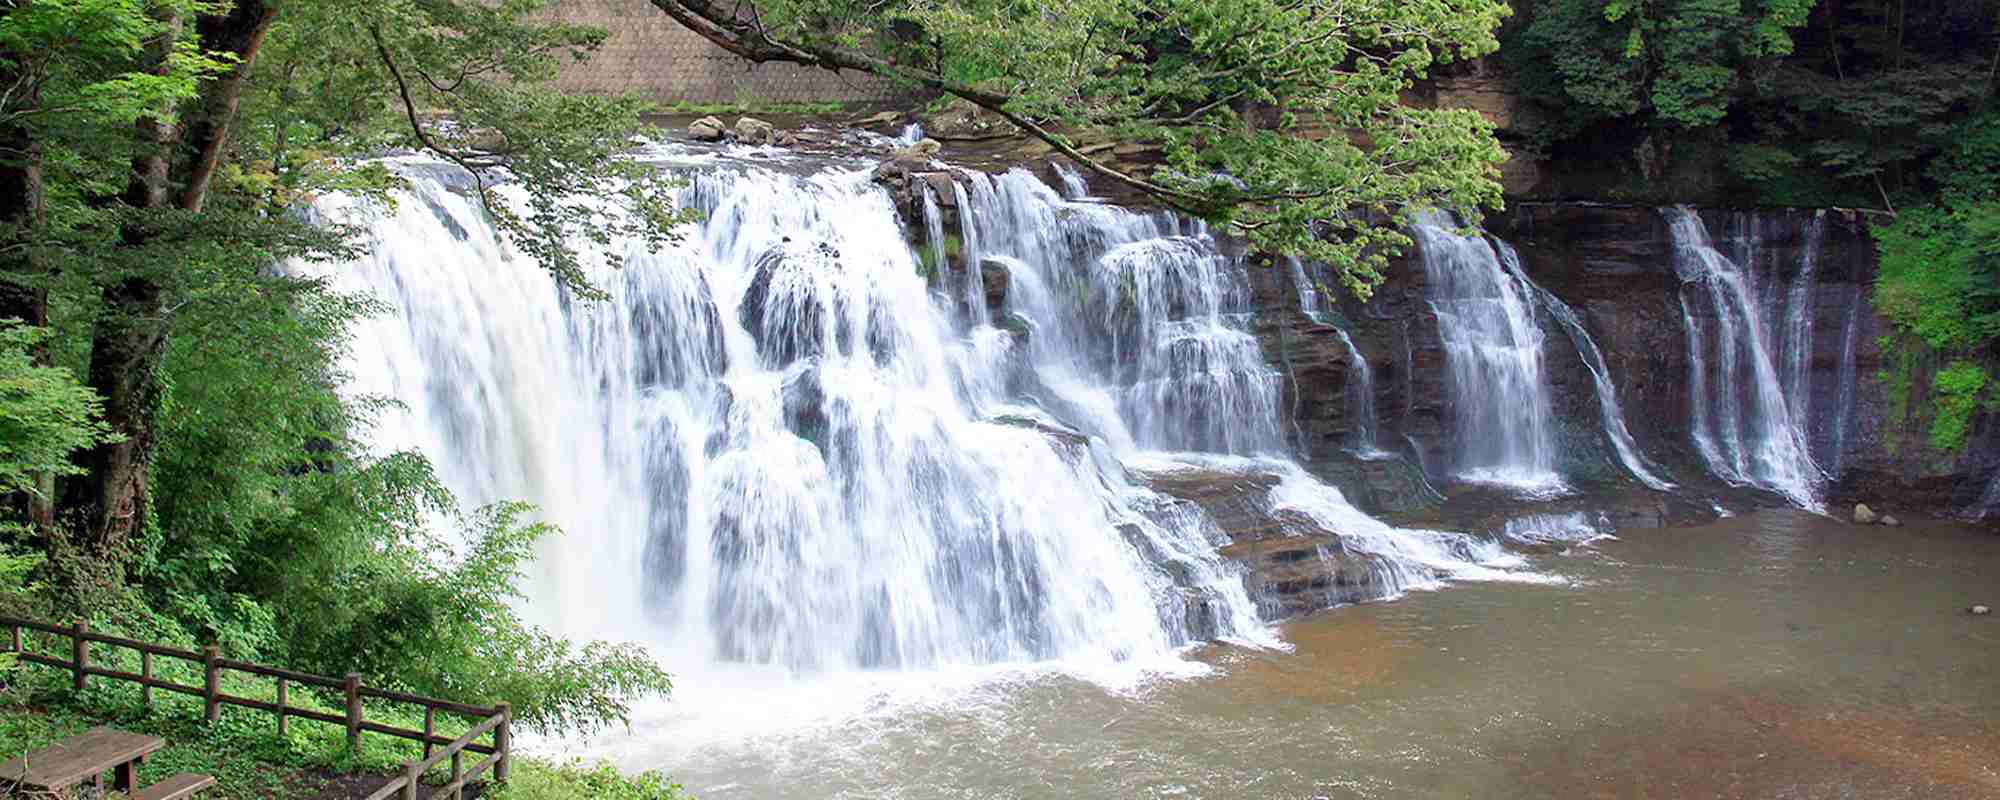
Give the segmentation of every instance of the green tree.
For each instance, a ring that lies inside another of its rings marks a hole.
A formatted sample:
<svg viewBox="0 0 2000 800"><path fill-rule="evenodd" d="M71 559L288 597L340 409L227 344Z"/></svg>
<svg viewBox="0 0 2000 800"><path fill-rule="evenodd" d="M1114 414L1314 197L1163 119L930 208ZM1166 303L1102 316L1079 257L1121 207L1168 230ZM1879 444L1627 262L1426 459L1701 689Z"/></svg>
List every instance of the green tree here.
<svg viewBox="0 0 2000 800"><path fill-rule="evenodd" d="M25 530L35 508L46 507L49 477L72 474L79 469L69 459L74 452L97 444L111 435L100 418L101 402L89 389L80 385L68 369L36 365L33 354L50 332L15 322L0 321L0 495L16 497L23 502L0 520L0 533Z"/></svg>
<svg viewBox="0 0 2000 800"><path fill-rule="evenodd" d="M351 231L312 222L299 206L317 192L346 189L388 199L396 176L363 158L395 145L423 149L467 168L502 228L577 295L592 295L567 241L663 235L675 221L662 180L624 155L643 106L634 99L563 96L544 86L558 62L594 48L604 32L543 21L541 0L283 0L14 0L0 6L0 314L27 324L0 343L0 366L49 385L62 374L83 375L76 397L93 399L83 417L41 419L59 432L101 413L85 438L35 444L19 474L62 477L34 530L0 532L0 546L36 545L50 553L51 596L156 632L178 627L187 637L334 673L360 668L378 681L475 701L508 696L531 723L584 728L621 719L626 697L666 691L666 677L640 652L598 644L576 649L516 620L504 605L531 538L551 531L505 519L473 517L467 550L443 545L431 525L459 514L421 457L374 457L355 439L372 406L344 403L335 391L346 328L371 305L272 271L277 262L351 255ZM590 224L606 197L625 201L637 212L616 228ZM27 483L0 488L30 498Z"/></svg>
<svg viewBox="0 0 2000 800"><path fill-rule="evenodd" d="M1792 50L1791 30L1805 23L1813 0L1554 0L1533 5L1530 22L1517 35L1512 61L1525 75L1523 83L1545 101L1584 113L1584 120L1636 118L1641 125L1700 129L1723 121L1739 88Z"/></svg>
<svg viewBox="0 0 2000 800"><path fill-rule="evenodd" d="M1470 208L1498 203L1497 165L1504 157L1485 122L1472 111L1415 109L1401 103L1401 93L1438 64L1483 55L1498 47L1493 33L1508 8L1495 0L1443 0L1421 3L1378 0L1333 4L1251 0L1062 0L1035 4L1007 0L766 0L752 4L707 0L652 0L665 14L742 58L875 74L973 103L1048 144L1098 175L1213 222L1226 223L1263 250L1296 254L1334 264L1345 287L1364 297L1379 279L1388 256L1408 240L1383 223L1422 204ZM1124 172L1079 151L1071 137L1084 131L1159 144L1166 162L1146 175Z"/></svg>
<svg viewBox="0 0 2000 800"><path fill-rule="evenodd" d="M327 158L278 165L282 152L303 144L340 157L389 142L430 150L473 171L504 231L579 293L590 294L567 241L624 235L662 236L673 221L663 183L620 154L639 123L637 101L569 96L543 87L558 61L596 46L603 32L538 21L539 1L401 0L363 4L318 0L284 2L297 24L278 27L279 5L260 0L21 0L0 13L0 64L24 90L5 93L0 133L14 157L0 173L0 209L11 238L0 315L64 327L58 348L103 400L104 419L117 436L88 448L58 491L60 525L50 528L93 560L114 566L128 557L153 505L150 482L166 354L198 310L259 292L259 273L274 261L336 253L341 232L308 225L287 207L311 191L389 182L382 170L350 170ZM337 90L318 110L343 102L346 109L307 126L271 124L297 112L280 103L301 96L304 80ZM625 225L586 224L605 195L624 198L638 210ZM289 59L290 75L258 71L258 57L269 40ZM501 182L521 187L519 206L495 202ZM50 320L51 302L74 310L68 319Z"/></svg>

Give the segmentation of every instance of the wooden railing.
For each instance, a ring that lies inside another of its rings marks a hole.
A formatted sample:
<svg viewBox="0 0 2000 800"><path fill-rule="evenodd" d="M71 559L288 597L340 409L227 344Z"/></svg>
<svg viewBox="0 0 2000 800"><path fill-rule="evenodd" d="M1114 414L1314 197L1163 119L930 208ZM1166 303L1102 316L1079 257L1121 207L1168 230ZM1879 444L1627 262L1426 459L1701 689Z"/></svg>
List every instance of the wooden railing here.
<svg viewBox="0 0 2000 800"><path fill-rule="evenodd" d="M154 689L200 697L204 703L204 719L216 722L224 705L275 713L278 734L285 735L291 717L345 726L349 748L358 748L364 731L423 743L425 758L406 763L403 772L367 798L381 800L394 796L414 800L419 778L448 757L451 763L449 782L431 796L461 799L465 785L490 770L495 781L507 780L511 757L511 705L503 702L493 707L476 706L365 686L357 673L333 678L222 658L219 647L209 646L198 652L92 632L80 621L68 627L0 615L0 625L10 630L9 649L20 661L70 671L74 690L82 691L93 677L139 684L143 703L150 708ZM366 698L418 706L425 710L422 732L366 720L364 705ZM276 680L276 703L222 693L221 676L226 671L272 678ZM344 715L288 705L288 691L295 684L338 691L344 700ZM200 667L205 679L199 688L154 677L155 656L190 662ZM140 654L140 672L134 673L92 665L92 644L131 649ZM24 631L35 631L70 640L68 659L35 652L24 646ZM455 740L436 734L436 714L439 710L479 721ZM487 756L467 770L461 769L463 752ZM490 745L474 741L490 733Z"/></svg>

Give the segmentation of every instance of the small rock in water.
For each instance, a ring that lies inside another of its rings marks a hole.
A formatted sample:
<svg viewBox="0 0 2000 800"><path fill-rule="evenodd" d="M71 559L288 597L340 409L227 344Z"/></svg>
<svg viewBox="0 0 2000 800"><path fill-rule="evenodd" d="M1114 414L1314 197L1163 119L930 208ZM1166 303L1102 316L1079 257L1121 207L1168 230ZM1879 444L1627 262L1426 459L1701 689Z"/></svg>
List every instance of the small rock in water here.
<svg viewBox="0 0 2000 800"><path fill-rule="evenodd" d="M1974 615L1989 615L1992 611L1991 607L1984 605L1974 605L1969 608L1969 612Z"/></svg>
<svg viewBox="0 0 2000 800"><path fill-rule="evenodd" d="M1899 527L1902 523L1894 516L1885 514L1881 516L1880 521L1881 525L1889 527Z"/></svg>
<svg viewBox="0 0 2000 800"><path fill-rule="evenodd" d="M727 132L724 123L719 118L712 116L707 116L690 123L688 131L690 137L698 141L712 142L721 140Z"/></svg>
<svg viewBox="0 0 2000 800"><path fill-rule="evenodd" d="M1876 522L1878 518L1874 511L1865 504L1857 504L1854 509L1853 520L1856 524L1872 524Z"/></svg>

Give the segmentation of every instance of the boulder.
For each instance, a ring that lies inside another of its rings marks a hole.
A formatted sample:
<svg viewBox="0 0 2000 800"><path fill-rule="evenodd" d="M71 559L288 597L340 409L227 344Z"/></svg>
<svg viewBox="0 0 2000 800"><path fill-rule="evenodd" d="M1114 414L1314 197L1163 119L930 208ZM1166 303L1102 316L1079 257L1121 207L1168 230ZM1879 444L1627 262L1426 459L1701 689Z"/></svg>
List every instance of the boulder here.
<svg viewBox="0 0 2000 800"><path fill-rule="evenodd" d="M901 119L901 114L895 111L883 111L859 120L854 124L860 127L876 127L893 125Z"/></svg>
<svg viewBox="0 0 2000 800"><path fill-rule="evenodd" d="M690 123L688 130L689 136L698 141L710 142L719 141L725 137L727 130L722 120L713 116L707 116Z"/></svg>
<svg viewBox="0 0 2000 800"><path fill-rule="evenodd" d="M754 145L764 145L773 144L776 140L776 132L774 126L767 122L749 117L743 117L737 120L734 131L737 139L742 143Z"/></svg>
<svg viewBox="0 0 2000 800"><path fill-rule="evenodd" d="M1881 516L1879 521L1881 525L1889 527L1899 527L1902 523L1896 517L1886 514Z"/></svg>
<svg viewBox="0 0 2000 800"><path fill-rule="evenodd" d="M1865 504L1857 504L1854 509L1853 518L1854 523L1864 525L1875 524L1879 519L1876 513Z"/></svg>
<svg viewBox="0 0 2000 800"><path fill-rule="evenodd" d="M848 334L846 327L836 323L844 317L844 308L828 308L824 295L816 289L826 279L820 274L842 269L839 252L828 243L793 243L788 240L761 255L753 268L751 281L738 308L739 321L757 343L759 355L770 365L782 365L817 356L829 350L844 350L844 341L826 342L821 322L830 315L835 322L836 336Z"/></svg>
<svg viewBox="0 0 2000 800"><path fill-rule="evenodd" d="M901 161L926 161L939 155L942 150L942 144L935 139L925 138L908 146L896 149L892 153L892 158Z"/></svg>
<svg viewBox="0 0 2000 800"><path fill-rule="evenodd" d="M942 109L924 115L920 121L925 131L933 131L939 136L952 139L978 139L1012 135L1015 131L1005 119L968 101L955 98Z"/></svg>
<svg viewBox="0 0 2000 800"><path fill-rule="evenodd" d="M1982 616L1992 614L1992 609L1988 605L1972 605L1968 610L1970 614Z"/></svg>

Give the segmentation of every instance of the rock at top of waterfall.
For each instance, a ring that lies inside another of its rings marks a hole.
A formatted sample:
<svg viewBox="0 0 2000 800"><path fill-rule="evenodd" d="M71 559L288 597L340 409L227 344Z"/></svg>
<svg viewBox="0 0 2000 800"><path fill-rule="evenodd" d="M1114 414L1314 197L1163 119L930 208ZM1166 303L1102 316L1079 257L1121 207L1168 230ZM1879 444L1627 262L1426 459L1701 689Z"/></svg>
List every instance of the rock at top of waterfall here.
<svg viewBox="0 0 2000 800"><path fill-rule="evenodd" d="M728 131L722 119L712 116L707 116L690 123L688 130L688 135L697 141L712 142L722 140Z"/></svg>
<svg viewBox="0 0 2000 800"><path fill-rule="evenodd" d="M1868 506L1864 503L1858 503L1855 507L1853 515L1853 521L1857 524L1867 525L1876 523L1879 520L1877 514Z"/></svg>
<svg viewBox="0 0 2000 800"><path fill-rule="evenodd" d="M1971 606L1968 610L1970 614L1982 616L1991 614L1992 610L1991 607L1980 604L1976 604Z"/></svg>
<svg viewBox="0 0 2000 800"><path fill-rule="evenodd" d="M734 130L737 139L745 144L760 145L773 144L776 140L776 134L775 127L770 123L750 117L742 117L737 120Z"/></svg>

